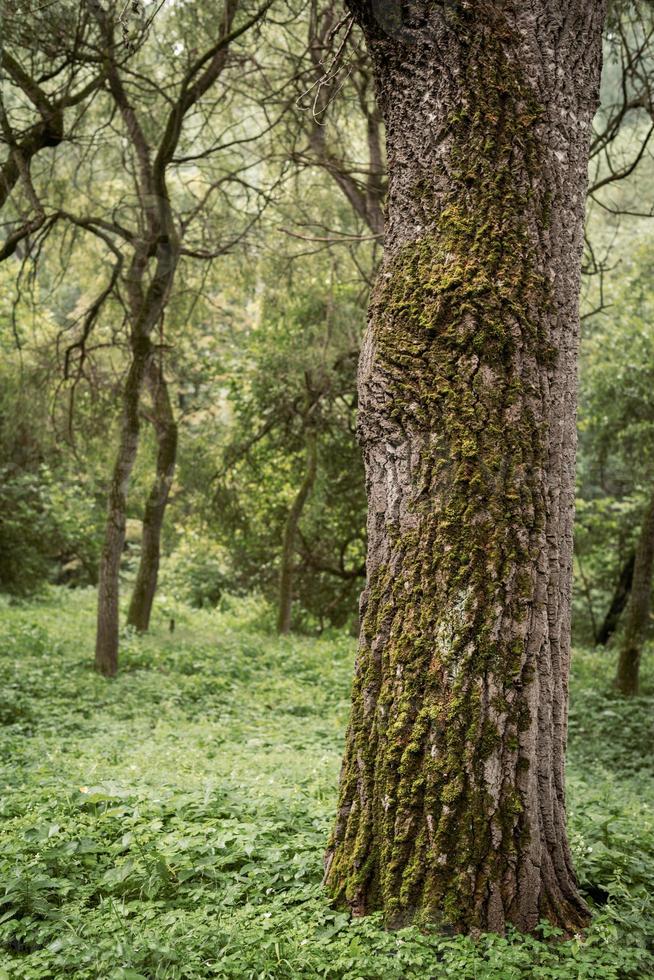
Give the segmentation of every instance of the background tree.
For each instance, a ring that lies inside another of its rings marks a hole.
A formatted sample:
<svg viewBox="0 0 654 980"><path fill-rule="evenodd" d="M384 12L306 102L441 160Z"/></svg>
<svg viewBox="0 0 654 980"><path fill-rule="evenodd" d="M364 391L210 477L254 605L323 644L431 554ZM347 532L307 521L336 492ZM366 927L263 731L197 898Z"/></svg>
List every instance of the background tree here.
<svg viewBox="0 0 654 980"><path fill-rule="evenodd" d="M627 696L638 694L641 651L650 617L652 584L654 569L654 495L652 495L645 512L635 554L630 598L627 610L627 615L624 639L621 647L616 676L616 686L621 693Z"/></svg>
<svg viewBox="0 0 654 980"><path fill-rule="evenodd" d="M651 321L652 299L650 284L652 249L645 230L642 243L625 256L620 267L620 281L606 287L611 314L595 324L585 346L582 386L580 497L580 548L590 577L591 597L596 605L609 594L615 578L629 577L628 588L617 589L611 604L629 608L621 650L618 687L624 693L634 693L638 685L638 662L649 619L651 601L650 564L651 532L652 462L654 450L654 419L651 402L654 362ZM605 356L608 348L613 351L610 363ZM630 609L627 599L633 587Z"/></svg>
<svg viewBox="0 0 654 980"><path fill-rule="evenodd" d="M138 444L140 394L147 374L151 372L155 411L161 411L157 429L161 434L159 456L165 472L159 473L153 493L158 503L147 512L146 533L137 583L138 591L130 608L136 625L146 629L156 584L160 530L173 471L176 442L163 372L152 375L152 332L160 323L174 283L179 259L183 256L211 259L226 251L227 244L207 248L203 242L187 244L192 223L217 187L210 182L188 215L176 217L171 202L169 169L184 152L179 141L194 109L226 69L231 44L261 20L270 3L244 12L246 18L237 26L235 20L242 4L227 0L218 30L199 57L192 55L177 81L178 92L173 101L167 93L168 110L155 141L156 151L152 154L141 114L113 60L115 45L113 26L102 13L108 86L132 145L139 213L138 230L117 233L133 247L125 284L127 298L132 361L124 389L122 434L109 493L109 507L105 542L100 566L96 666L101 673L112 674L116 672L118 651L118 586L120 557L124 542L126 491ZM197 147L194 134L187 138L186 155L195 161L216 151L216 141L209 139L209 147ZM216 181L219 188L229 177Z"/></svg>
<svg viewBox="0 0 654 980"><path fill-rule="evenodd" d="M638 523L646 507L648 481L640 462L649 457L649 448L630 466L623 453L631 438L625 429L633 426L633 395L640 386L640 367L611 340L625 329L635 350L642 350L649 326L640 320L647 310L647 288L633 280L633 270L645 257L652 211L642 204L648 199L650 178L647 166L652 129L652 98L654 73L652 7L648 4L624 4L611 7L605 44L606 66L602 86L602 101L591 146L591 179L587 223L587 257L584 270L592 274L587 281L584 319L587 341L582 348L582 405L576 558L580 582L575 607L576 633L579 639L596 641L605 645L619 628L621 616L628 603L632 583ZM622 387L618 389L602 366L607 348L614 351ZM637 289L637 303L628 298L623 286L625 280Z"/></svg>
<svg viewBox="0 0 654 980"><path fill-rule="evenodd" d="M105 146L105 160L113 154L134 190L118 181L113 202L102 201L98 215L51 205L47 229L64 220L101 241L112 258L113 270L105 286L85 313L78 336L66 346L66 373L79 376L86 357L86 344L103 307L112 301L114 315L120 308L129 333L130 359L123 390L121 436L110 485L108 515L100 565L96 667L109 676L117 669L119 568L125 537L127 490L138 447L142 391L148 377L153 395L152 403L159 440L159 471L150 497L136 593L130 609L133 626L147 628L157 578L160 531L173 472L176 436L161 362L156 366L157 345L152 340L155 329L160 329L180 262L183 258L210 261L234 246L254 219L250 214L221 234L207 218L209 207L224 196L228 187L239 186L239 209L247 209L247 195L255 190L246 178L253 161L235 163L231 155L219 171L214 165L226 132L217 133L209 117L212 104L205 97L230 64L230 45L261 21L269 4L247 8L236 1L227 3L219 27L206 25L206 48L200 56L189 47L185 12L177 18L178 57L163 85L150 58L157 57L160 38L154 30L138 65L123 71L122 27L99 6L91 5L101 33L96 54L106 77L106 94L121 125L117 130L113 150ZM97 203L98 195L88 183L87 207ZM241 142L253 139L252 122ZM193 27L193 43L198 42L197 20ZM197 141L203 123L204 143Z"/></svg>
<svg viewBox="0 0 654 980"><path fill-rule="evenodd" d="M145 382L149 389L153 408L151 420L157 441L156 475L146 503L143 519L142 551L126 622L140 632L145 632L149 627L151 613L157 585L160 560L161 536L166 509L174 478L177 456L178 430L161 361L150 360Z"/></svg>

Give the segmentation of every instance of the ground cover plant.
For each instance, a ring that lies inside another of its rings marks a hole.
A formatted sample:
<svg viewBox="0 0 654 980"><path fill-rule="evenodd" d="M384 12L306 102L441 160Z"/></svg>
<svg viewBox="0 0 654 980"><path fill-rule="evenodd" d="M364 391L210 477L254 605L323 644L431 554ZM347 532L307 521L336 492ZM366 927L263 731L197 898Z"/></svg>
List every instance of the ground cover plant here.
<svg viewBox="0 0 654 980"><path fill-rule="evenodd" d="M0 841L0 979L105 978L112 980L179 978L394 980L437 978L645 978L654 975L654 750L652 670L645 671L642 696L627 703L611 693L612 655L578 649L573 662L568 784L571 839L583 893L594 911L587 935L560 942L546 926L536 936L446 936L413 929L384 932L376 915L358 921L330 906L321 885L323 849L332 823L355 643L347 633L335 632L320 638L272 635L273 613L256 600L223 601L218 610L195 610L163 597L150 636L123 635L124 672L110 683L95 674L90 665L94 623L93 591L54 589L30 603L3 602L0 632Z"/></svg>

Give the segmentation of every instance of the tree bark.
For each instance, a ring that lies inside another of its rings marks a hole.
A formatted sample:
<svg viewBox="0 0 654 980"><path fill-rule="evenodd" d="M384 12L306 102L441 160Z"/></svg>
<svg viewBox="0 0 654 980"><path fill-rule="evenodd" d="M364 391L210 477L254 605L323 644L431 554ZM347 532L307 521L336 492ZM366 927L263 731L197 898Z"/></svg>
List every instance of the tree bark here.
<svg viewBox="0 0 654 980"><path fill-rule="evenodd" d="M650 618L652 583L654 567L654 493L649 502L642 524L636 551L630 597L627 612L625 630L616 673L615 686L622 694L628 697L635 696L639 689L639 671L642 648Z"/></svg>
<svg viewBox="0 0 654 980"><path fill-rule="evenodd" d="M151 392L154 410L153 422L158 445L156 476L145 507L140 562L128 613L127 623L139 632L146 632L149 627L151 613L157 586L160 557L161 532L175 471L177 450L178 432L171 405L167 385L161 365L151 359L147 375L146 382Z"/></svg>
<svg viewBox="0 0 654 980"><path fill-rule="evenodd" d="M122 396L123 401L121 435L108 496L108 508L104 542L100 560L99 571L95 666L101 674L110 677L116 674L118 666L119 618L119 581L120 563L125 541L126 508L129 483L138 448L140 426L139 405L143 384L152 354L152 346L148 337L141 337L134 340L132 346L132 360Z"/></svg>
<svg viewBox="0 0 654 980"><path fill-rule="evenodd" d="M306 466L304 478L289 511L285 525L281 561L279 595L279 606L277 627L279 634L288 634L291 630L292 612L295 546L299 524L305 504L313 489L317 471L317 436L315 430L309 429L306 435Z"/></svg>
<svg viewBox="0 0 654 980"><path fill-rule="evenodd" d="M635 552L631 552L622 567L610 606L597 634L596 642L605 647L617 628L621 616L628 602L631 589L635 562Z"/></svg>
<svg viewBox="0 0 654 980"><path fill-rule="evenodd" d="M589 913L579 894L566 838L564 774L568 689L580 267L590 127L598 96L603 10L597 0L469 0L388 5L348 0L367 36L387 131L390 182L384 263L373 295L359 372L360 438L365 460L369 503L367 585L361 604L361 632L336 823L326 856L326 887L358 915L382 909L388 926L427 922L458 931L503 931L509 922L526 932L546 918L569 934L586 925Z"/></svg>

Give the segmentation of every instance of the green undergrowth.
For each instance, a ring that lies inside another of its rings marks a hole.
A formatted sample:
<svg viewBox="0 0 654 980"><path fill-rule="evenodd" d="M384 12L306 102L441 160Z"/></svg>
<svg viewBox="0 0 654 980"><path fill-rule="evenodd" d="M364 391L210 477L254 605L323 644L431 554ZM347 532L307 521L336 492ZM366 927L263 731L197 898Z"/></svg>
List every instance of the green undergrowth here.
<svg viewBox="0 0 654 980"><path fill-rule="evenodd" d="M654 978L654 741L651 685L644 696L628 705L610 694L612 655L580 651L574 660L569 781L572 846L584 891L596 912L587 937L559 943L544 929L541 937L443 937L414 930L383 932L377 916L354 922L328 905L321 887L322 857L335 809L337 779L348 707L354 641L341 633L321 638L276 638L266 630L266 615L255 602L239 602L213 613L169 606L158 614L150 637L124 636L121 673L115 681L101 680L90 668L94 619L94 593L53 590L39 604L0 605L0 978L98 978L117 980L168 978L329 978L394 980L440 978Z"/></svg>

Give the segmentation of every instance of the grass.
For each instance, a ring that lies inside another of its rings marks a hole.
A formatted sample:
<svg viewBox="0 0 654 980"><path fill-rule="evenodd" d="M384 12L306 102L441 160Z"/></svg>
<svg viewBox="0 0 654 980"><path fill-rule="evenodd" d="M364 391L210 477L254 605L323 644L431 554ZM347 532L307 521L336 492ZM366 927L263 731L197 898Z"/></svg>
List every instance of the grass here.
<svg viewBox="0 0 654 980"><path fill-rule="evenodd" d="M354 641L342 634L318 639L272 637L266 615L255 602L241 602L216 613L160 603L153 632L147 637L124 636L120 677L108 683L90 668L94 619L94 593L53 590L38 603L0 606L0 978L99 978L117 980L148 978L307 978L403 980L407 978L583 978L654 977L654 740L651 693L628 705L608 693L613 656L581 651L574 659L569 778L571 837L582 885L596 913L588 936L567 942L541 937L444 938L410 929L386 934L375 916L356 922L329 907L320 886L322 854L335 808L335 793L348 705ZM171 614L177 622L174 634L167 630Z"/></svg>

